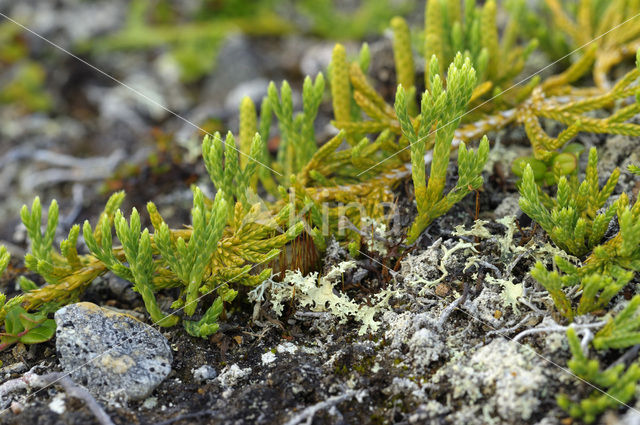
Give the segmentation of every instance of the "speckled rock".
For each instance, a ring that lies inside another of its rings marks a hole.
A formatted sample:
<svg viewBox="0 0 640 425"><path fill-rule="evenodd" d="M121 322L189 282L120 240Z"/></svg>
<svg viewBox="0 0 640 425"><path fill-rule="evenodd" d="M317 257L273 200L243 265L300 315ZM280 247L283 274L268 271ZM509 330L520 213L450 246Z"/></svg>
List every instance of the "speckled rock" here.
<svg viewBox="0 0 640 425"><path fill-rule="evenodd" d="M60 362L65 371L71 373L72 378L89 389L94 395L108 400L123 399L136 400L146 398L164 380L171 370L172 354L167 340L160 332L128 315L112 311L87 302L83 302L66 306L55 313L55 320L57 325L56 338L56 346Z"/></svg>
<svg viewBox="0 0 640 425"><path fill-rule="evenodd" d="M201 382L205 382L213 379L217 377L217 372L215 368L209 365L204 365L194 370L193 371L193 376L196 381Z"/></svg>

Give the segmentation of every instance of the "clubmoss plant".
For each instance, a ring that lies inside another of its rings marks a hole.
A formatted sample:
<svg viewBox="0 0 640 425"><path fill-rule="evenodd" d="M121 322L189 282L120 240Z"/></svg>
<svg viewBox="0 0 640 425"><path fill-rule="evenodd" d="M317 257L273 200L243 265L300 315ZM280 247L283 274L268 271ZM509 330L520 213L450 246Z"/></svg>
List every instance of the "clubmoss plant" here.
<svg viewBox="0 0 640 425"><path fill-rule="evenodd" d="M484 137L477 152L468 151L462 142L458 152L458 181L455 187L443 197L452 141L455 130L460 120L460 115L465 109L475 85L476 77L469 58L464 59L460 53L448 69L447 90L444 90L443 83L437 71L438 61L434 55L430 64L431 76L430 89L423 93L418 128L415 129L407 110L406 93L400 85L396 94L395 110L404 136L409 141L411 148L412 175L418 214L408 233L407 243L413 243L427 226L436 218L445 213L471 191L478 189L483 183L481 173L488 158L489 148L488 140ZM433 156L428 184L425 181L425 159L427 141L433 144ZM432 128L435 140L431 141Z"/></svg>
<svg viewBox="0 0 640 425"><path fill-rule="evenodd" d="M616 212L618 218L619 232L612 238L601 245L594 248L593 252L585 261L584 267L589 271L595 271L608 270L614 267L619 267L636 272L640 272L640 246L638 243L640 236L640 201L637 199L633 206L629 206L629 201L627 195L623 193L617 201Z"/></svg>
<svg viewBox="0 0 640 425"><path fill-rule="evenodd" d="M204 162L211 180L215 187L224 193L225 199L239 202L247 208L249 204L247 197L251 195L248 191L255 191L257 168L262 165L258 161L264 148L264 142L259 134L255 132L250 148L246 153L238 149L233 134L229 131L223 143L220 133L215 133L212 137L207 134L204 138L202 148ZM230 216L233 210L233 204L228 204ZM244 141L240 148L246 147Z"/></svg>
<svg viewBox="0 0 640 425"><path fill-rule="evenodd" d="M626 307L606 324L596 335L593 341L594 347L598 349L610 349L608 348L621 349L626 348L640 343L640 323L637 318L640 313L640 296L635 296L629 302Z"/></svg>
<svg viewBox="0 0 640 425"><path fill-rule="evenodd" d="M545 195L536 182L534 171L530 164L526 166L520 188L520 198L519 203L522 210L539 224L547 233L556 245L575 256L581 256L589 252L600 242L616 212L615 204L611 204L602 214L597 213L606 203L616 186L620 173L617 168L612 172L604 186L600 189L597 167L597 152L595 148L590 149L585 180L580 183L575 175L568 179L564 176L560 177L557 186L556 198L551 198Z"/></svg>
<svg viewBox="0 0 640 425"><path fill-rule="evenodd" d="M592 43L597 52L594 59L593 78L597 86L602 89L607 89L610 85L608 74L612 68L634 54L640 46L640 30L634 18L640 11L640 4L634 1L618 0L600 0L575 2L559 0L546 0L533 6L525 0L510 0L507 7L511 10L513 21L518 23L522 32L528 36L537 38L545 51L553 59L563 57L576 49Z"/></svg>
<svg viewBox="0 0 640 425"><path fill-rule="evenodd" d="M535 267L531 270L531 274L549 293L556 307L561 314L570 320L577 316L602 309L607 307L612 298L626 285L633 279L633 273L620 268L613 268L605 274L595 273L584 274L584 270L577 269L560 257L555 257L555 264L570 272L562 275L555 271L548 271L541 262L536 263ZM573 309L571 300L567 296L563 289L580 284L582 291L577 307Z"/></svg>
<svg viewBox="0 0 640 425"><path fill-rule="evenodd" d="M627 284L640 269L640 248L637 242L640 237L640 205L638 201L630 207L628 197L624 193L601 214L596 214L606 203L614 188L619 176L619 170L615 169L601 190L598 184L597 161L596 149L591 148L585 179L579 186L575 175L571 183L563 176L559 180L556 199L542 198L540 189L535 182L531 167L527 166L520 189L520 203L522 210L539 223L557 245L569 253L580 256L590 253L581 266L576 266L556 255L554 261L556 266L562 273L547 270L543 264L538 262L531 273L549 292L561 314L571 320L576 316L606 307L611 299ZM571 302L562 289L579 284L582 290L580 301L576 310L572 309ZM617 235L603 243L600 242L616 214L620 230ZM552 206L550 211L545 204Z"/></svg>
<svg viewBox="0 0 640 425"><path fill-rule="evenodd" d="M86 220L82 232L90 254L79 255L76 247L80 229L78 225L71 228L68 238L61 243L59 252L52 247L58 220L58 205L54 200L48 210L46 227L41 231L42 207L37 197L30 209L24 206L21 215L31 242L31 252L24 257L27 267L42 276L48 285L40 287L27 279L20 280L24 293L7 301L2 297L0 316L5 322L5 346L18 340L36 342L36 334L42 337L52 322L45 322L46 315L62 305L77 299L92 280L108 271L134 283L134 290L140 293L153 321L162 326L173 326L179 321L179 316L166 314L157 305L156 294L163 289L177 287L182 289L180 297L172 303L172 308L184 308L186 316L194 316L201 295L215 291L219 296L201 317L185 317L184 324L188 333L204 337L217 330L217 320L224 302L231 302L238 292L229 287L234 284L254 286L271 275L271 269L265 267L257 274L250 273L255 266L267 263L280 255L282 247L302 233L303 223L296 222L288 228L290 207L285 206L275 215L262 211L259 204L249 205L242 191L229 191L242 182L246 188L256 168L250 162L240 171L237 151L229 147L232 137L227 136L225 170L221 168L222 158L215 167L211 165L212 151L222 152L222 141L217 134L213 140L206 138L203 144L212 180L220 186L215 200L207 200L199 188L195 187L191 227L184 230L171 230L151 202L146 206L155 231L141 230L141 218L134 208L128 221L118 208L125 197L122 191L111 196L94 229ZM0 257L4 269L9 258L3 247ZM113 226L122 246L113 247ZM260 147L260 136L254 138L254 152ZM20 326L11 324L21 319ZM227 206L238 199L234 207Z"/></svg>
<svg viewBox="0 0 640 425"><path fill-rule="evenodd" d="M596 246L580 267L575 266L569 262L557 256L554 260L556 265L563 275L555 271L549 271L539 262L531 273L550 293L558 309L563 315L571 320L574 316L590 312L607 306L609 302L640 270L640 247L637 242L640 237L640 204L637 200L631 209L628 204L628 199L624 193L615 204L620 229L617 235L600 245ZM571 303L562 289L566 287L580 284L582 291L579 307L575 313L571 308Z"/></svg>
<svg viewBox="0 0 640 425"><path fill-rule="evenodd" d="M455 138L466 143L478 140L486 133L503 128L512 123L522 124L533 147L533 158L544 163L546 169L537 171L549 183L556 181L558 176L572 174L576 169L578 152L570 142L579 132L636 135L640 134L640 125L628 121L640 111L640 103L627 101L638 92L635 82L640 74L637 68L630 71L609 88L591 87L579 88L572 85L593 69L594 62L601 53L596 47L585 48L585 53L564 71L545 80L530 79L525 89L510 91L470 110L461 112L461 126L454 131ZM342 46L335 49L331 70L332 79L336 78L336 84L332 83L332 93L336 127L345 130L350 144L355 145L363 136L389 131L393 134L403 135L395 110L374 88L363 69L357 63L347 64ZM411 89L418 84L409 80L412 74L408 68L412 63L412 56L405 25L400 18L394 20L394 50L397 78L402 80L406 92L408 114L414 118L417 113L417 106ZM374 167L382 171L401 166L402 162L408 161L407 155L408 145L406 138L402 136L397 142L395 152L391 152L384 161L375 163ZM554 121L563 129L558 135L550 136L542 123L545 119ZM469 103L480 99L490 86L481 84L474 88ZM444 81L447 77L442 69L447 62L439 61L436 70ZM440 0L428 1L427 10L433 5L441 6ZM360 112L354 115L354 108L347 105L354 100ZM602 111L596 119L593 115L594 111ZM350 84L346 84L345 74L349 75ZM429 57L426 75L430 72ZM454 149L459 144L451 144Z"/></svg>
<svg viewBox="0 0 640 425"><path fill-rule="evenodd" d="M179 318L175 316L167 317L158 307L152 282L154 270L153 254L149 232L146 228L140 233L140 218L137 209L133 208L129 224L120 211L117 211L114 222L116 233L122 244L126 261L129 265L130 275L129 279L134 282L134 290L141 294L147 311L153 321L164 327L174 325L178 322ZM207 252L206 246L203 250L205 254L201 252L196 255L190 251L190 269L193 270L188 277L194 276L187 283L197 285L197 280L201 280L203 273L197 274L205 266L201 265L209 258L203 259ZM196 223L201 226L202 219L194 217L194 233L199 239L204 234L218 232L212 239L219 239L221 230L201 229L196 227ZM158 232L156 239L156 245L165 257L172 257L168 250L162 250L168 232L168 228L162 228L163 232ZM87 229L83 233L88 235L87 244L92 252L96 253L100 250L94 239L91 238L92 234L88 221L86 223ZM192 251L199 241L193 236L189 241L188 250ZM199 203L203 203L201 193L195 193L194 197L199 195ZM184 271L180 274L175 273L184 280ZM109 233L110 229L102 229ZM193 213L201 212L201 209ZM206 223L211 227L210 223Z"/></svg>
<svg viewBox="0 0 640 425"><path fill-rule="evenodd" d="M409 27L404 19L398 16L391 19L391 27L393 31L393 43L394 61L397 74L397 83L405 88L409 93L409 98L415 97L415 67L411 41L411 35ZM412 115L418 111L411 111Z"/></svg>
<svg viewBox="0 0 640 425"><path fill-rule="evenodd" d="M6 269L10 261L10 255L6 247L4 246L0 246L0 274L4 272Z"/></svg>
<svg viewBox="0 0 640 425"><path fill-rule="evenodd" d="M640 201L630 207L628 197L624 193L601 214L596 214L606 203L614 188L620 173L618 169L614 170L602 189L598 185L597 152L593 147L589 153L585 180L579 184L575 175L569 180L564 176L559 179L556 199L542 197L531 166L527 164L520 189L522 210L539 223L557 245L569 252L581 256L591 252L582 265L578 266L559 256L555 256L554 263L557 270L550 271L539 261L530 273L549 293L558 311L570 321L581 315L599 310L606 310L612 300L634 277L640 268ZM601 389L606 390L606 394L597 391L578 402L561 393L557 398L558 404L572 416L590 423L606 410L628 402L634 395L640 375L640 363L634 362L625 371L625 364L621 363L601 372L598 360L587 359L572 328L567 332L573 357L567 365L576 375ZM624 349L640 343L640 326L638 320L640 296L634 296L623 309L609 320L593 339L593 345L597 350L612 349ZM602 244L601 240L615 214L618 219L619 233ZM566 288L579 285L579 301L576 307L567 294Z"/></svg>
<svg viewBox="0 0 640 425"><path fill-rule="evenodd" d="M579 340L573 328L569 328L567 334L572 357L568 362L568 366L576 375L606 392L606 395L600 391L593 391L590 396L578 402L572 401L569 395L561 394L557 396L558 405L576 419L581 419L588 423L594 422L598 416L608 409L619 407L621 403L628 403L635 394L637 384L640 379L640 363L635 360L625 371L625 364L623 363L611 366L605 370L601 370L600 363L597 359L589 359L584 353Z"/></svg>
<svg viewBox="0 0 640 425"><path fill-rule="evenodd" d="M314 124L320 104L323 98L325 85L323 74L319 73L313 81L309 76L305 78L303 86L303 111L294 117L291 89L287 82L283 82L279 97L275 84L271 83L268 92L269 102L279 122L281 137L277 158L277 167L284 176L281 184L286 184L289 176L298 172L307 164L317 149L317 145L314 128Z"/></svg>
<svg viewBox="0 0 640 425"><path fill-rule="evenodd" d="M496 21L497 7L495 0L489 0L479 7L474 0L465 0L462 8L461 2L456 0L427 0L425 15L424 56L427 60L425 82L428 86L431 80L429 63L432 55L437 57L441 67L453 60L458 52L462 52L469 56L478 75L477 83L488 82L480 89L487 93L493 86L510 85L513 78L522 71L527 58L538 44L534 37L526 46L517 46L518 26L513 23L508 24L501 39ZM440 68L438 72L442 75L446 69ZM511 66L500 66L507 63Z"/></svg>
<svg viewBox="0 0 640 425"><path fill-rule="evenodd" d="M194 314L196 306L196 302L206 269L222 235L226 223L227 213L226 202L222 195L222 191L218 192L210 212L205 208L203 195L200 190L195 188L192 215L193 230L187 245L184 239L179 238L172 240L168 225L162 221L158 228L155 222L156 232L155 242L159 251L168 264L170 269L186 287L184 312L190 316ZM151 207L151 212L155 212L155 208ZM135 234L139 233L139 228ZM127 252L125 243L125 252Z"/></svg>

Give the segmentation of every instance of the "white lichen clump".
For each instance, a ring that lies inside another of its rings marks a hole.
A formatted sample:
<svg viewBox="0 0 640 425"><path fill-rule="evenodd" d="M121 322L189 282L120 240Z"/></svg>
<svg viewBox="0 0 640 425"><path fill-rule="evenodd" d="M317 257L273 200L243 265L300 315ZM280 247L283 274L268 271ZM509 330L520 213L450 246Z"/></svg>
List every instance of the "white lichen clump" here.
<svg viewBox="0 0 640 425"><path fill-rule="evenodd" d="M383 321L386 325L385 339L388 343L391 350L389 354L392 358L402 359L404 363L418 369L423 370L432 363L443 358L448 351L444 339L444 335L436 327L436 320L430 312L417 314L410 312L406 312L399 314L390 311L384 314ZM403 347L408 347L408 356L403 351Z"/></svg>
<svg viewBox="0 0 640 425"><path fill-rule="evenodd" d="M223 387L231 387L235 385L238 381L246 377L251 374L252 370L251 368L241 368L236 364L231 364L233 365L226 366L220 374L215 380Z"/></svg>
<svg viewBox="0 0 640 425"><path fill-rule="evenodd" d="M340 323L346 323L350 318L362 324L359 331L360 335L370 332L375 332L379 327L379 322L374 319L376 315L388 309L388 302L394 292L390 290L382 291L372 297L372 306L362 305L352 300L345 294L333 288L341 280L343 273L356 267L356 263L352 261L344 261L331 268L325 275L319 277L316 271L305 276L298 270L288 270L283 280L279 281L270 278L250 293L250 299L261 301L266 291L269 295L273 310L278 316L282 315L285 304L289 303L293 300L298 307L315 312L329 312L339 319Z"/></svg>
<svg viewBox="0 0 640 425"><path fill-rule="evenodd" d="M483 405L483 413L488 416L485 423L494 422L491 418L496 412L507 423L518 423L529 419L538 408L541 402L541 391L545 388L547 381L542 361L531 349L504 339L497 339L479 349L466 362L463 355L456 356L437 372L432 381L436 383L447 383L452 386L452 397L467 404ZM463 416L465 408L458 413Z"/></svg>

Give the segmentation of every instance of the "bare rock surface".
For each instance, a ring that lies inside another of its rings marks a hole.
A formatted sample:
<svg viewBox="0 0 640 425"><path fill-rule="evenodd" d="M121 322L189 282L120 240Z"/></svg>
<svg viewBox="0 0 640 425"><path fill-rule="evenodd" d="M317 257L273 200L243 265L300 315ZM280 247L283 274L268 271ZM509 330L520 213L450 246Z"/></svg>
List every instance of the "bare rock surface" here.
<svg viewBox="0 0 640 425"><path fill-rule="evenodd" d="M63 370L70 373L74 381L85 386L96 396L107 399L121 398L131 400L145 399L165 379L171 370L172 354L168 341L160 332L128 315L112 311L87 302L82 302L64 307L56 312L55 319L57 325L56 338L56 347Z"/></svg>

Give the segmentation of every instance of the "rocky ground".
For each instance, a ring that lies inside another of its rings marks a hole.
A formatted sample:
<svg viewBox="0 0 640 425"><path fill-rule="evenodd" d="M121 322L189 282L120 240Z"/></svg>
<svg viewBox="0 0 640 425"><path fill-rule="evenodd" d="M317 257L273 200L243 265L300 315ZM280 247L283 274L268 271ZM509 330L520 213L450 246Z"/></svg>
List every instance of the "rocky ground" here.
<svg viewBox="0 0 640 425"><path fill-rule="evenodd" d="M549 261L556 251L519 210L514 178L509 172L511 159L528 151L522 130L511 128L491 136L493 149L479 201L481 222L474 223L476 200L470 196L430 226L414 248L395 264L387 262L393 243L371 243L362 257L354 259L334 243L322 259L323 275L342 266L344 291L352 301L377 307L373 322L344 321L327 313L285 305L280 315L267 300L257 309L244 297L228 315L219 332L206 340L190 337L178 326L153 337L169 341L171 370L154 391L135 401L124 401L114 395L97 398L115 424L371 423L572 424L554 400L557 392L586 395L592 390L564 370L569 356L562 319L554 315L550 298L527 274L535 260ZM128 191L124 209L154 201L173 226L188 222L191 203L189 184L198 182L207 187L208 178L198 156L200 137L198 129L36 37L24 35L32 59L45 65L46 90L55 106L47 112L26 113L22 105L0 106L0 240L13 254L12 266L0 282L0 290L9 297L17 293L15 276L26 271L20 259L27 249L24 229L19 223L19 208L38 194L46 206L53 197L61 204L61 239L73 224L88 219L94 223L110 192L122 188ZM288 79L299 95L302 75L317 73L327 65L333 42L296 35L260 39L233 33L223 42L216 70L197 84L183 84L160 51L83 54L82 58L198 125L237 130L237 105L246 93L259 101L270 80ZM0 10L66 49L118 27L127 9L123 2L90 2L63 0L56 2L0 2ZM18 391L0 398L0 424L89 424L97 421L85 404L54 385L37 392ZM50 342L28 346L20 344L0 353L0 385L31 371L40 374L61 371L65 363L60 334ZM82 300L113 308L148 322L143 303L129 283L108 274L96 280ZM623 136L597 137L578 138L587 147L598 146L603 177L615 167L640 162L637 141ZM393 82L390 42L382 36L371 40L372 74L381 88ZM409 184L397 188L400 209L394 218L395 232L377 235L390 240L410 224L414 209ZM623 409L603 416L603 423L640 424L640 416ZM638 181L623 173L616 191L638 194ZM322 107L318 136L330 133L328 108ZM96 377L74 374L75 382L91 386ZM588 316L577 326L586 329L601 318ZM10 66L0 71L0 82L10 81ZM619 296L618 303L633 294L630 289ZM545 332L520 333L535 328L551 329ZM376 292L385 296L385 302L377 304ZM148 346L143 354L158 354Z"/></svg>

